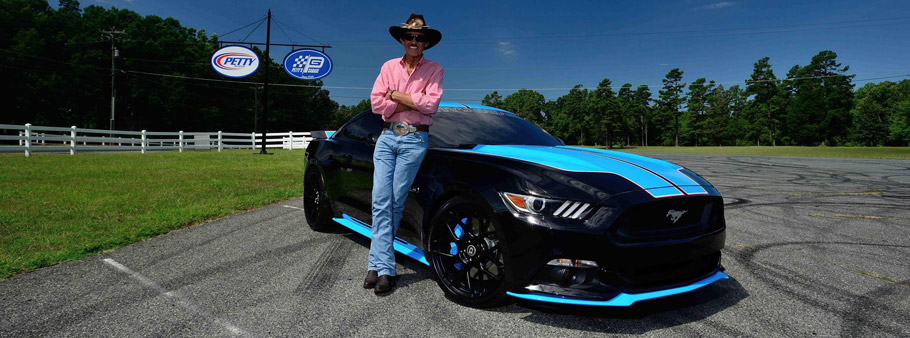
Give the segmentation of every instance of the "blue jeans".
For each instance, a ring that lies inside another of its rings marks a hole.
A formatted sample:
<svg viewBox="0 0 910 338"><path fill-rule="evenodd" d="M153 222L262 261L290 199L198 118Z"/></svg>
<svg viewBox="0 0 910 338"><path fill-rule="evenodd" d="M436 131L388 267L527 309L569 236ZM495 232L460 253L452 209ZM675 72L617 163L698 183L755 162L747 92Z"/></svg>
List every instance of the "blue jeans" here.
<svg viewBox="0 0 910 338"><path fill-rule="evenodd" d="M419 131L401 135L397 135L389 129L385 129L378 139L374 149L373 159L374 169L372 195L372 214L371 243L369 257L368 270L377 270L379 275L388 275L395 276L395 259L393 247L393 241L398 229L407 195L428 149L428 133Z"/></svg>

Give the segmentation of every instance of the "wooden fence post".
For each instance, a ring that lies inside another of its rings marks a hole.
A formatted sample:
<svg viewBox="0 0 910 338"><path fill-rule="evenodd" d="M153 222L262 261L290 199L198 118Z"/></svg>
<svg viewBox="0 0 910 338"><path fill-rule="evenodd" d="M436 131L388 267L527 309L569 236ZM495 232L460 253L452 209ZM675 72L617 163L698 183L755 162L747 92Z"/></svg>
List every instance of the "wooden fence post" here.
<svg viewBox="0 0 910 338"><path fill-rule="evenodd" d="M182 153L184 149L184 135L182 130L180 130L178 134L179 134L179 152L181 152Z"/></svg>
<svg viewBox="0 0 910 338"><path fill-rule="evenodd" d="M251 141L252 149L254 149L255 151L256 147L255 141L256 139L256 134L257 133L253 132L251 134Z"/></svg>
<svg viewBox="0 0 910 338"><path fill-rule="evenodd" d="M223 148L223 138L222 131L218 131L218 152L221 152Z"/></svg>
<svg viewBox="0 0 910 338"><path fill-rule="evenodd" d="M75 126L71 126L70 154L75 156L76 150L76 135L77 135L76 131L77 127Z"/></svg>
<svg viewBox="0 0 910 338"><path fill-rule="evenodd" d="M147 143L147 139L146 130L142 130L141 133L141 152L143 155L146 151Z"/></svg>
<svg viewBox="0 0 910 338"><path fill-rule="evenodd" d="M32 124L29 123L25 124L25 145L24 143L25 149L25 155L26 157L30 157L31 153L31 125Z"/></svg>

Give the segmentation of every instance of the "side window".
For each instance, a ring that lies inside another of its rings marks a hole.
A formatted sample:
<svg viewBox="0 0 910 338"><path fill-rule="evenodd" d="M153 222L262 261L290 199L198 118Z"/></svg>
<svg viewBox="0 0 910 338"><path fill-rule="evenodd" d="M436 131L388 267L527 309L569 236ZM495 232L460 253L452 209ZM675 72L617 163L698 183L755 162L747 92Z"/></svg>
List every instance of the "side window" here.
<svg viewBox="0 0 910 338"><path fill-rule="evenodd" d="M377 114L367 113L352 121L339 132L342 137L356 141L369 142L369 135L377 136L381 133L383 126L383 122L381 116Z"/></svg>
<svg viewBox="0 0 910 338"><path fill-rule="evenodd" d="M374 136L374 137L378 137L384 127L384 122L382 119L381 115L371 113L363 118L363 126L367 133Z"/></svg>
<svg viewBox="0 0 910 338"><path fill-rule="evenodd" d="M352 121L343 127L339 132L339 136L349 139L353 140L362 141L366 141L366 134L361 131L362 129L361 125L363 120L364 120L365 115Z"/></svg>

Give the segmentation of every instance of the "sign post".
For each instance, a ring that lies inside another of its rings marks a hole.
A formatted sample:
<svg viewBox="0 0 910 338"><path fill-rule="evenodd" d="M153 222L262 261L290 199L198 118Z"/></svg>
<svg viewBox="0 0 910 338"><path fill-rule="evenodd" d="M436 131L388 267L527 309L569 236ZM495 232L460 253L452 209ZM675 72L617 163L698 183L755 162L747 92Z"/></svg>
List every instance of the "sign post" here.
<svg viewBox="0 0 910 338"><path fill-rule="evenodd" d="M258 56L251 50L238 44L248 45L252 48L253 45L263 45L262 43L221 41L220 44L237 44L223 47L214 53L211 60L212 66L217 72L223 75L236 78L248 76L258 70L260 62ZM331 48L331 46L318 46L291 44L275 44L276 46L305 47L321 48L322 52L307 48L292 51L285 59L285 70L293 77L305 80L315 80L320 79L328 75L332 68L332 61L324 52L326 48ZM261 134L261 150L258 154L269 154L266 149L266 117L268 113L269 92L270 56L271 8L267 15L267 35L265 44L265 73L263 78L262 115L255 117L254 129L258 129ZM288 60L291 55L295 55L294 61L289 69ZM255 148L255 131L252 138Z"/></svg>

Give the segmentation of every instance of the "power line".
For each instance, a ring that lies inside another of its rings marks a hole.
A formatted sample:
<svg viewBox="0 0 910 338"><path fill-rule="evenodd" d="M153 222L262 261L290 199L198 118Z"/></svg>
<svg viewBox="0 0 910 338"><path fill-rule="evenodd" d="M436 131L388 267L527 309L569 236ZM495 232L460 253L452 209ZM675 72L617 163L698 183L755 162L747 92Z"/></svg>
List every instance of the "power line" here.
<svg viewBox="0 0 910 338"><path fill-rule="evenodd" d="M251 23L236 29L224 34L218 36L226 36L230 34L243 29L257 23L260 23L266 19L266 17L261 18Z"/></svg>
<svg viewBox="0 0 910 338"><path fill-rule="evenodd" d="M274 21L279 24L277 25L276 25L281 31L287 39L295 44L296 44L296 40L291 39L282 27L282 25L276 20Z"/></svg>
<svg viewBox="0 0 910 338"><path fill-rule="evenodd" d="M251 35L260 27L265 20L261 20L258 25L249 33L248 33L246 37L245 37L240 41L245 41Z"/></svg>
<svg viewBox="0 0 910 338"><path fill-rule="evenodd" d="M293 31L305 37L322 45L326 45L328 44L318 40L317 40L297 30L291 26L288 25L281 22L274 18L273 18L279 25L283 25L287 27Z"/></svg>

